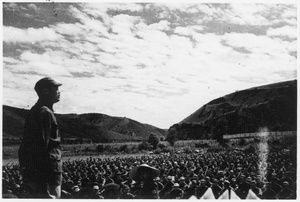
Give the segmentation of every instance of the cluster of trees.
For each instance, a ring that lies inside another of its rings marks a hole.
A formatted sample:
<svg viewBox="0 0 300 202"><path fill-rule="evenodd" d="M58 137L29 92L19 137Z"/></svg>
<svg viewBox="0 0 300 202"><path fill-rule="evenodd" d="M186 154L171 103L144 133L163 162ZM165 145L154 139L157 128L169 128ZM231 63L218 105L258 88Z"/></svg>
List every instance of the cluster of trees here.
<svg viewBox="0 0 300 202"><path fill-rule="evenodd" d="M164 147L164 145L159 145L160 139L158 136L158 135L151 133L148 138L148 139L141 142L137 147L138 150L140 151L144 150L146 151L151 150L155 150L155 149ZM99 145L96 147L96 151L100 153L107 151L111 152L112 151L116 151L116 150L114 147L113 149L111 145ZM130 150L134 150L127 145L125 144L121 146L117 150L117 151L121 152L130 153Z"/></svg>
<svg viewBox="0 0 300 202"><path fill-rule="evenodd" d="M142 141L139 145L139 150L153 150L157 149L158 145L160 141L159 137L155 134L151 133L148 138L148 140L146 140Z"/></svg>

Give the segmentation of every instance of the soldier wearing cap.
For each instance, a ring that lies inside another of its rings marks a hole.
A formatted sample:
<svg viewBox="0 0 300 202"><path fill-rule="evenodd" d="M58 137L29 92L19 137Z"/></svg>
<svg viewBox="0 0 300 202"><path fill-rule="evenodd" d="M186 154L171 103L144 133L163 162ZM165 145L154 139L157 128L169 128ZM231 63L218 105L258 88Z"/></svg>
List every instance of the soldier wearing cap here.
<svg viewBox="0 0 300 202"><path fill-rule="evenodd" d="M130 193L130 187L128 185L124 185L122 190L123 190L120 196L120 199L133 199L136 197L134 195Z"/></svg>
<svg viewBox="0 0 300 202"><path fill-rule="evenodd" d="M233 191L237 192L236 191L240 188L239 187L236 182L236 178L231 178L230 181L230 186L232 187Z"/></svg>
<svg viewBox="0 0 300 202"><path fill-rule="evenodd" d="M202 197L205 192L207 191L208 187L206 185L206 181L205 179L201 179L200 181L200 185L196 188L196 194L195 192L197 199L198 197L198 199Z"/></svg>
<svg viewBox="0 0 300 202"><path fill-rule="evenodd" d="M159 195L161 199L164 199L167 195L172 189L174 184L173 181L172 176L167 176L166 179L167 180L164 185L164 188L160 191Z"/></svg>
<svg viewBox="0 0 300 202"><path fill-rule="evenodd" d="M279 192L277 196L278 199L292 199L296 198L295 195L294 191L292 191L289 187L289 183L288 181L284 181L283 183L283 187L282 191Z"/></svg>
<svg viewBox="0 0 300 202"><path fill-rule="evenodd" d="M161 181L160 177L156 177L155 180L155 182L157 186L159 193L164 187L164 186L162 182Z"/></svg>
<svg viewBox="0 0 300 202"><path fill-rule="evenodd" d="M261 199L278 199L277 197L277 193L273 190L272 189L270 186L270 182L265 182L265 188L262 194Z"/></svg>
<svg viewBox="0 0 300 202"><path fill-rule="evenodd" d="M219 185L218 182L219 184L219 180L216 178L213 179L213 184L211 188L212 188L212 193L213 191L214 196L216 199L220 196L222 189Z"/></svg>
<svg viewBox="0 0 300 202"><path fill-rule="evenodd" d="M180 190L180 187L178 183L174 183L172 190L168 193L166 199L182 199L183 197L184 192L181 188Z"/></svg>
<svg viewBox="0 0 300 202"><path fill-rule="evenodd" d="M58 126L53 110L53 105L60 101L60 93L58 89L62 84L58 83L49 77L45 77L37 82L34 88L39 98L36 104L31 109L26 119L25 124L23 138L19 151L19 162L24 181L31 189L31 195L35 198L60 198L61 194L62 171L61 150L60 142L61 142Z"/></svg>
<svg viewBox="0 0 300 202"><path fill-rule="evenodd" d="M195 179L191 180L190 185L189 184L188 188L186 188L184 196L184 199L189 199L191 196L196 195L196 191L197 185L197 183L198 185L197 180L193 180Z"/></svg>
<svg viewBox="0 0 300 202"><path fill-rule="evenodd" d="M259 197L261 198L262 194L262 190L256 186L256 184L255 180L252 180L250 184L250 188L253 192L254 193Z"/></svg>
<svg viewBox="0 0 300 202"><path fill-rule="evenodd" d="M184 181L186 180L185 177L183 177L183 176L179 178L179 183L180 189L185 190L188 188L188 184Z"/></svg>

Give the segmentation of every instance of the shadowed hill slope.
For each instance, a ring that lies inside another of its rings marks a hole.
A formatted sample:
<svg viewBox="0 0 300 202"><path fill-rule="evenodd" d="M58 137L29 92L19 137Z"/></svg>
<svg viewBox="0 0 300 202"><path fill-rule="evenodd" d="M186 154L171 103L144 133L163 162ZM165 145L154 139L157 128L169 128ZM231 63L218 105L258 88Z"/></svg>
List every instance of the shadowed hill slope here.
<svg viewBox="0 0 300 202"><path fill-rule="evenodd" d="M297 131L297 80L290 81L284 82L261 86L244 90L229 94L211 101L203 106L179 123L174 125L169 129L167 138L170 138L170 136L175 135L180 139L195 139L212 138L217 139L226 134L249 133L260 131L260 128L266 128L270 131Z"/></svg>
<svg viewBox="0 0 300 202"><path fill-rule="evenodd" d="M146 139L151 133L156 134L160 137L165 137L166 131L147 124L143 124L125 117L112 117L107 115L94 113L88 114L56 114L57 119L63 139L73 138L81 138L90 140L94 142L111 142L115 141L119 142L128 141L138 141ZM8 106L3 106L3 140L6 141L10 139L19 139L22 137L25 120L28 110L15 108Z"/></svg>

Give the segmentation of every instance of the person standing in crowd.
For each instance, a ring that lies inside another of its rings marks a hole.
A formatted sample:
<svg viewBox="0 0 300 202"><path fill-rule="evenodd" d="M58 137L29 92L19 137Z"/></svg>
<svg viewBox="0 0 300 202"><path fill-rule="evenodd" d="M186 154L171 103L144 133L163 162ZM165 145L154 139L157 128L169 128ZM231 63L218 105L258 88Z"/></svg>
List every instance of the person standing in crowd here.
<svg viewBox="0 0 300 202"><path fill-rule="evenodd" d="M60 147L61 140L55 115L53 109L54 104L60 101L60 93L58 88L62 85L49 77L46 77L39 80L35 85L35 90L39 98L36 104L31 109L26 119L24 130L23 139L19 149L19 162L24 181L31 189L31 194L33 198L60 198L61 194L62 171L61 150L61 145Z"/></svg>
<svg viewBox="0 0 300 202"><path fill-rule="evenodd" d="M136 198L141 199L158 199L158 190L157 185L154 180L154 178L158 177L160 173L161 172L157 169L146 164L142 164L140 165L135 167L131 169L130 174L131 179L135 180L139 185L138 187L139 187L136 191Z"/></svg>

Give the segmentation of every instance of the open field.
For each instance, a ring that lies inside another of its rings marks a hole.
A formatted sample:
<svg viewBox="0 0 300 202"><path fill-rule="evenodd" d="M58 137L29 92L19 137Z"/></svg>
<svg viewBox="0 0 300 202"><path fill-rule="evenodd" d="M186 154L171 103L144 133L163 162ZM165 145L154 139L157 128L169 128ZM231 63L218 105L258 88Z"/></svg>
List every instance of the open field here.
<svg viewBox="0 0 300 202"><path fill-rule="evenodd" d="M92 157L93 158L113 158L122 157L126 157L130 156L127 154L121 154L117 155L111 154L107 154L109 155L100 155L78 156L65 156L62 158L63 162L67 161L80 160L80 159L84 160L88 159ZM10 159L3 159L2 161L2 165L4 166L8 164L17 164L19 163L18 158L12 158ZM133 157L136 157L141 156L146 154L129 154Z"/></svg>
<svg viewBox="0 0 300 202"><path fill-rule="evenodd" d="M84 158L92 156L98 157L105 156L105 157L116 156L137 155L146 154L150 152L155 154L166 153L168 152L173 153L178 152L190 153L200 149L205 151L218 150L225 146L227 150L231 150L237 148L246 148L254 145L261 141L262 143L267 141L271 148L278 149L289 149L294 145L296 148L296 142L297 132L295 131L292 132L288 131L287 132L265 133L265 136L251 136L240 139L235 139L237 137L241 138L243 136L240 134L232 136L233 139L226 139L226 145L221 145L215 140L194 140L176 141L174 147L171 147L169 143L165 141L161 141L158 146L156 150L147 149L143 149L139 148L140 142L114 143L92 144L94 143L76 144L62 145L63 155L63 159L73 159ZM3 164L10 162L17 163L19 145L13 145L9 146L3 146Z"/></svg>
<svg viewBox="0 0 300 202"><path fill-rule="evenodd" d="M110 155L136 154L146 153L150 151L144 150L139 149L140 142L125 142L123 143L105 143L97 144L93 143L75 144L63 144L62 147L63 154L65 157L80 156L87 156ZM216 140L189 140L185 141L177 141L172 148L167 141L161 141L159 147L164 148L161 152L170 152L186 148L195 149L198 144L214 145ZM15 159L18 157L18 153L19 145L13 145L9 146L3 146L3 160ZM103 151L100 151L100 149L96 149L99 147L103 148Z"/></svg>

